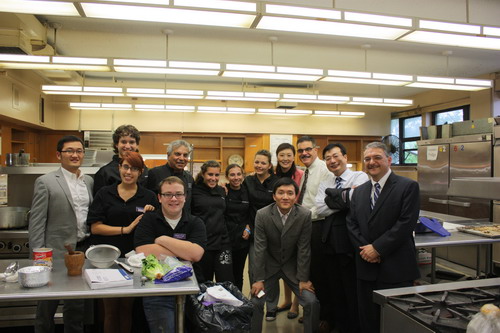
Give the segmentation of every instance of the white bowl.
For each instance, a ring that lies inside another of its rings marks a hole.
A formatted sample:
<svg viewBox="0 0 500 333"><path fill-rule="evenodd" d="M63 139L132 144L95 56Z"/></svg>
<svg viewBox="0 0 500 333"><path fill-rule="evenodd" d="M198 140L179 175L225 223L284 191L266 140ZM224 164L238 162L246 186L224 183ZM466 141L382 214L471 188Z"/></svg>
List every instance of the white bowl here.
<svg viewBox="0 0 500 333"><path fill-rule="evenodd" d="M86 257L93 266L99 268L108 268L113 265L115 260L119 258L121 251L117 247L110 245L104 244L100 244L102 245L97 245L89 247L85 253Z"/></svg>
<svg viewBox="0 0 500 333"><path fill-rule="evenodd" d="M21 286L31 288L45 286L49 282L50 278L50 268L46 266L28 266L18 270L18 280Z"/></svg>

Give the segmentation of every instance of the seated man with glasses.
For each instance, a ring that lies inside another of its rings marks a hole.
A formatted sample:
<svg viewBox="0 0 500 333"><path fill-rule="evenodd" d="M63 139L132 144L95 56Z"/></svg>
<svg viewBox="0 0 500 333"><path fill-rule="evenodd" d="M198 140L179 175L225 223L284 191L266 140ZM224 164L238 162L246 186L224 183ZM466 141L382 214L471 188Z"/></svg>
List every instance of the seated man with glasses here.
<svg viewBox="0 0 500 333"><path fill-rule="evenodd" d="M158 199L161 205L161 209L154 212L149 212L144 215L135 232L134 243L136 252L142 252L146 255L153 254L157 256L164 255L177 257L183 260L188 260L194 263L200 261L205 251L207 236L204 222L200 219L183 210L186 194L186 185L179 177L171 176L160 181ZM152 296L143 298L144 309L149 326L151 332L175 332L175 296ZM193 265L196 275L199 271L197 265Z"/></svg>

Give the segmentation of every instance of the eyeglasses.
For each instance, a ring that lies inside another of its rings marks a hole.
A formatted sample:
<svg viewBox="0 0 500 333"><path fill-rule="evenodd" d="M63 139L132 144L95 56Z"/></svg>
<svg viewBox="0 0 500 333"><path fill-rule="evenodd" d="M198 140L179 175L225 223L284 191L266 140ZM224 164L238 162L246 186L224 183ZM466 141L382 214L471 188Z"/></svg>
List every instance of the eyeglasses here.
<svg viewBox="0 0 500 333"><path fill-rule="evenodd" d="M301 154L304 152L310 153L314 148L315 147L308 147L304 149L297 149L297 151L300 155Z"/></svg>
<svg viewBox="0 0 500 333"><path fill-rule="evenodd" d="M134 172L139 172L140 170L140 168L136 167L132 167L128 165L120 165L122 169L123 169L126 171L132 170L130 171Z"/></svg>
<svg viewBox="0 0 500 333"><path fill-rule="evenodd" d="M67 149L69 150L60 151L61 153L65 153L69 155L75 155L73 154L82 155L86 152L84 150L78 149L79 150Z"/></svg>
<svg viewBox="0 0 500 333"><path fill-rule="evenodd" d="M185 195L185 193L161 193L160 195L165 198L168 199L173 199L171 198L175 197L179 199L183 198Z"/></svg>
<svg viewBox="0 0 500 333"><path fill-rule="evenodd" d="M364 158L364 162L367 163L371 161L372 160L376 161L380 161L385 157L381 155L375 155L377 156L370 157L366 157Z"/></svg>

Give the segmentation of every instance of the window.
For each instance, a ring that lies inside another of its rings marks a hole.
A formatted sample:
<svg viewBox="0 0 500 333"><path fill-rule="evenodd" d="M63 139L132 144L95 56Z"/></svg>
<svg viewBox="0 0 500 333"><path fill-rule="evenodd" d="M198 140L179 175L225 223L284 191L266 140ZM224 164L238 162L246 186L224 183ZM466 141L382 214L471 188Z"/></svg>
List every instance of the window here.
<svg viewBox="0 0 500 333"><path fill-rule="evenodd" d="M393 158L393 164L404 165L413 165L418 163L418 152L417 141L420 140L420 128L422 125L422 116L412 116L412 117L393 119L391 121L391 134L399 137L400 143L399 158Z"/></svg>
<svg viewBox="0 0 500 333"><path fill-rule="evenodd" d="M432 123L435 125L451 124L455 122L459 122L469 120L470 112L469 113L470 107L469 105L443 110L437 111L432 113Z"/></svg>

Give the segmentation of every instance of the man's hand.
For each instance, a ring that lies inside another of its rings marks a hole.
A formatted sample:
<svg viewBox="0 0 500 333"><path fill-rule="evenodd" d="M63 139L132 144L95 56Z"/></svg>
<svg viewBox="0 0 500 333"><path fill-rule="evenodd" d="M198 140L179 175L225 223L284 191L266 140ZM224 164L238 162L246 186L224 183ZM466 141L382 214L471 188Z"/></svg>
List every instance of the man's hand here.
<svg viewBox="0 0 500 333"><path fill-rule="evenodd" d="M251 291L251 295L256 296L257 298L257 296L260 291L264 291L264 282L262 281L258 281L260 282L255 282L252 286Z"/></svg>
<svg viewBox="0 0 500 333"><path fill-rule="evenodd" d="M311 281L304 282L300 281L299 284L299 291L300 295L302 295L302 291L305 290L307 290L313 293L315 293L315 290L313 285Z"/></svg>
<svg viewBox="0 0 500 333"><path fill-rule="evenodd" d="M246 230L250 230L250 229L249 225L246 225L245 230L243 232L242 237L244 240L248 240L250 237L250 233Z"/></svg>
<svg viewBox="0 0 500 333"><path fill-rule="evenodd" d="M366 261L370 263L380 263L380 255L373 246L372 244L367 244L369 245L361 246L360 249L361 249L360 254L361 258Z"/></svg>

